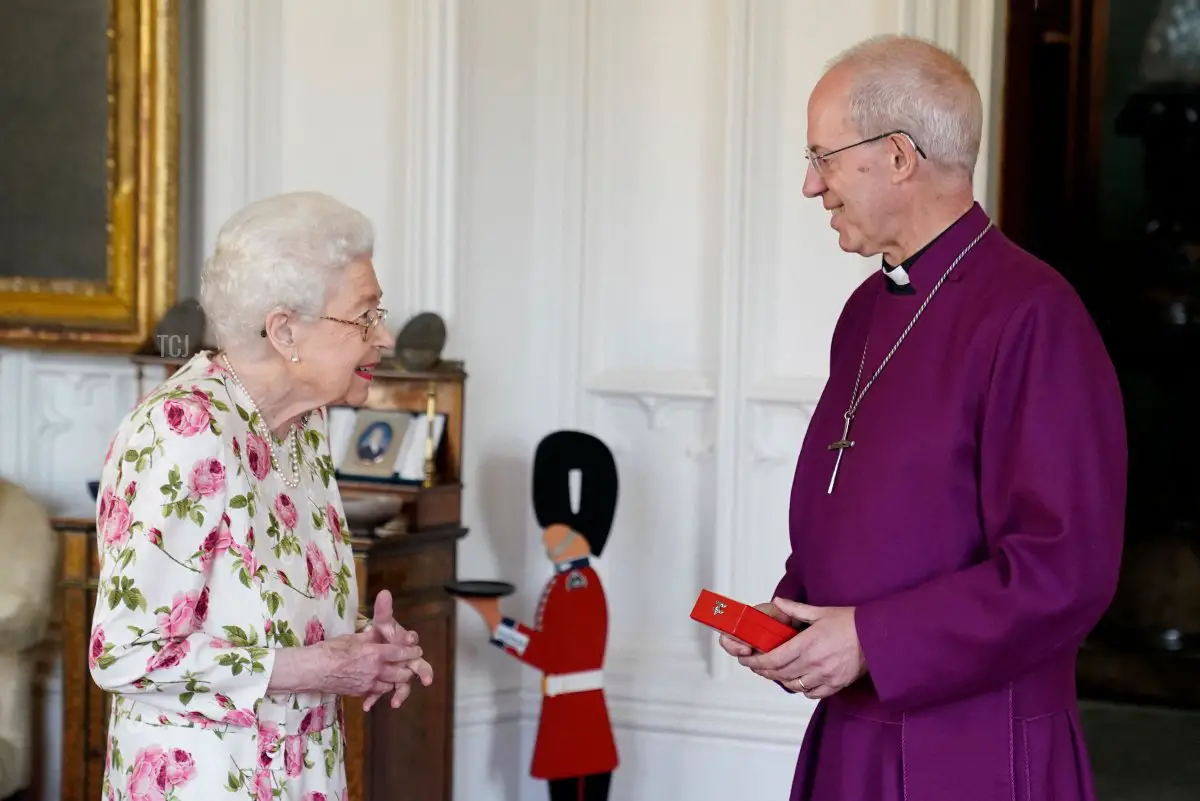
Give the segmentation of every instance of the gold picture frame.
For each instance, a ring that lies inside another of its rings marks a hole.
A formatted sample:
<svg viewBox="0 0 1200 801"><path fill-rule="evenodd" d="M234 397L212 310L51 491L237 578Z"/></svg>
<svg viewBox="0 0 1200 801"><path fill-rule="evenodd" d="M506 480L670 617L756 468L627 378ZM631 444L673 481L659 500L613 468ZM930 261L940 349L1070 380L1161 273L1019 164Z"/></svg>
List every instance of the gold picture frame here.
<svg viewBox="0 0 1200 801"><path fill-rule="evenodd" d="M36 254L47 236L107 240L103 263L70 264L65 277L22 274L27 262L11 254L0 278L0 346L126 353L146 349L157 324L176 300L179 139L179 9L177 0L108 0L106 27L96 18L71 30L71 36L82 37L96 61L105 59L98 49L107 46L107 137L106 160L95 168L106 172L106 227L99 232L99 214L90 204L88 230L72 229L68 215L51 214L51 200L38 213L52 220L15 246L10 240L10 253ZM64 111L50 105L54 88L61 90L63 77L56 75L20 86L19 104L37 103L37 111L50 119ZM65 132L58 143L50 136L43 147L76 147L76 152L59 151L66 161L90 160L88 135L68 132L69 125L56 126ZM25 146L50 127L39 117L22 132ZM101 100L77 86L71 91L86 92L93 109L92 126L100 128ZM79 192L87 185L94 192L105 176L100 172L79 178ZM21 25L20 10L0 13L0 24ZM84 70L76 70L78 82L95 81L99 90L100 79ZM7 154L9 171L22 170L18 156ZM57 52L72 54L79 51L68 42ZM36 31L44 36L63 35L62 29ZM55 186L61 198L73 187ZM49 24L31 17L30 28ZM90 39L93 34L105 37L107 45ZM20 239L19 224L11 224Z"/></svg>

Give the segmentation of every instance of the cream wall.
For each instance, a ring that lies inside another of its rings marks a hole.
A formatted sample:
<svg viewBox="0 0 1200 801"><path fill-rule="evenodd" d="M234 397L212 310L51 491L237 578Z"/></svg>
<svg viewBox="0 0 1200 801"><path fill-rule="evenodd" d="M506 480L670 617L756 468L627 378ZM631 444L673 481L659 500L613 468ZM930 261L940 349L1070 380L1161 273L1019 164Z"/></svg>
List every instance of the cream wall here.
<svg viewBox="0 0 1200 801"><path fill-rule="evenodd" d="M806 98L826 60L872 32L906 31L934 38L965 56L992 107L999 96L991 78L1000 31L992 0L479 0L210 0L199 7L195 73L199 117L192 126L189 287L199 255L225 217L248 200L285 189L320 188L364 209L379 225L377 265L394 321L428 308L444 314L450 327L449 355L467 361L466 514L472 531L460 549L462 574L513 578L523 589L504 610L528 621L548 572L529 508L528 465L538 438L556 427L581 426L607 439L620 462L622 490L615 530L600 565L610 602L609 696L622 758L612 799L785 797L811 705L733 670L708 635L686 619L697 590L707 586L752 601L765 600L786 557L786 499L794 459L825 374L829 334L843 300L875 264L839 252L821 207L801 195ZM24 481L59 513L92 514L85 487L107 442L112 426L134 396L130 372L104 360L0 353L0 473ZM462 617L456 735L455 796L463 801L544 799L545 787L526 778L537 710L536 677L488 645L482 624L467 611ZM993 139L989 134L976 188L991 210Z"/></svg>

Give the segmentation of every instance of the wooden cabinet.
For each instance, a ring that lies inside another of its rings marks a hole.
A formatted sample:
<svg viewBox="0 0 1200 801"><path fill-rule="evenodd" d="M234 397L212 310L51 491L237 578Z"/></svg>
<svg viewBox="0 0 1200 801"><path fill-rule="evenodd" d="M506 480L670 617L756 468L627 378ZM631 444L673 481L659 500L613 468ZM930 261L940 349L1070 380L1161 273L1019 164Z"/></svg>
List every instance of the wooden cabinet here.
<svg viewBox="0 0 1200 801"><path fill-rule="evenodd" d="M403 625L418 632L422 648L435 673L435 683L428 688L417 686L400 710L392 710L384 699L370 713L363 714L360 704L348 699L344 704L347 727L347 769L351 800L380 801L397 797L397 788L403 788L402 797L414 801L451 801L454 702L453 677L456 605L441 586L455 576L455 544L462 529L449 529L374 540L357 540L358 575L366 614L379 590L387 588L396 600L395 616Z"/></svg>
<svg viewBox="0 0 1200 801"><path fill-rule="evenodd" d="M392 710L385 700L364 715L358 698L344 700L347 729L347 770L351 801L372 801L395 798L398 787L407 801L451 801L452 775L456 605L442 586L456 577L456 545L466 532L461 523L462 417L465 377L460 364L453 363L438 371L413 374L394 369L378 370L367 407L424 412L431 406L446 417L445 432L425 484L386 484L340 481L342 491L392 493L404 497L403 532L384 537L353 529L361 613L369 618L377 592L387 588L393 595L397 620L417 632L436 679L431 687L416 686L401 710ZM108 698L91 680L87 663L91 618L96 596L98 568L94 520L57 518L53 523L63 540L63 558L55 621L44 647L44 659L62 654L62 801L93 801L99 797L106 754ZM31 801L41 801L35 787ZM163 363L154 358L142 363Z"/></svg>
<svg viewBox="0 0 1200 801"><path fill-rule="evenodd" d="M61 537L61 572L54 619L42 655L47 664L57 655L61 656L62 745L60 779L61 801L93 801L101 797L101 785L106 756L107 695L92 682L88 667L88 653L91 619L96 597L98 570L94 520L56 519L52 522ZM41 779L42 764L34 764L34 777Z"/></svg>

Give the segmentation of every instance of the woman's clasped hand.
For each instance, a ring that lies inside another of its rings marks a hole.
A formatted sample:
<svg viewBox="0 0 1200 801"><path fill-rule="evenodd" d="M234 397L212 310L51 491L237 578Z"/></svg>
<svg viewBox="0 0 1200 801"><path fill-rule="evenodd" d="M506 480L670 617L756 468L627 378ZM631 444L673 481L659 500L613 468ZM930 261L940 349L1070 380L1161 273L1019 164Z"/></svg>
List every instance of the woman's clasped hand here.
<svg viewBox="0 0 1200 801"><path fill-rule="evenodd" d="M327 692L343 696L366 697L363 710L369 710L379 698L391 691L395 691L393 707L398 707L409 694L409 682L419 674L424 685L428 685L432 679L432 674L419 646L372 640L372 630L364 632L341 636L321 644L327 666L323 689Z"/></svg>
<svg viewBox="0 0 1200 801"><path fill-rule="evenodd" d="M423 658L417 633L404 628L393 618L391 593L384 589L376 596L373 617L369 627L363 632L349 636L366 638L366 642L359 647L369 649L366 654L376 671L375 686L367 694L363 709L368 712L376 701L390 690L394 689L391 705L394 709L400 707L411 691L411 682L414 677L418 677L424 686L429 686L433 680L432 666ZM352 657L356 646L350 646L347 650Z"/></svg>

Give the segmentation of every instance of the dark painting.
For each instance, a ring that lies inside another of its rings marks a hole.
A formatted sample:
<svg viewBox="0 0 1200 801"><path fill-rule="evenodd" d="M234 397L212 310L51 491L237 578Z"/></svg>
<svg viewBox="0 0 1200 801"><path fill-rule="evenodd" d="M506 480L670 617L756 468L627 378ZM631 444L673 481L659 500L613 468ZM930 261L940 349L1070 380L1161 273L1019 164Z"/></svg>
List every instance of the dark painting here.
<svg viewBox="0 0 1200 801"><path fill-rule="evenodd" d="M109 119L108 36L110 8L106 0L0 0L0 280L14 278L105 282L107 276Z"/></svg>

